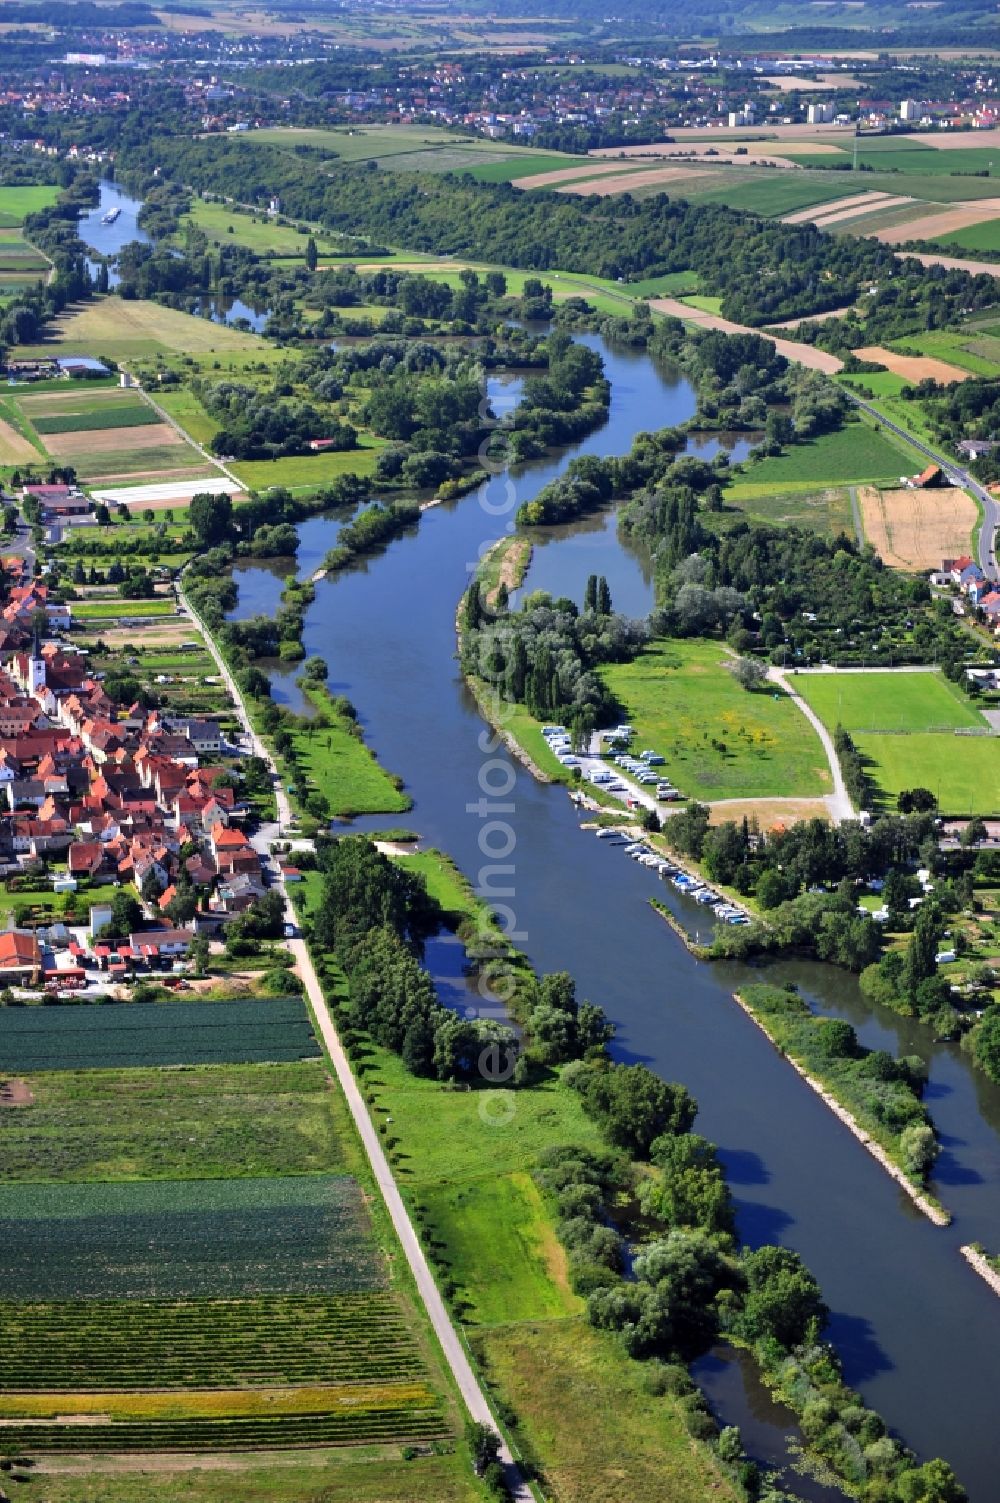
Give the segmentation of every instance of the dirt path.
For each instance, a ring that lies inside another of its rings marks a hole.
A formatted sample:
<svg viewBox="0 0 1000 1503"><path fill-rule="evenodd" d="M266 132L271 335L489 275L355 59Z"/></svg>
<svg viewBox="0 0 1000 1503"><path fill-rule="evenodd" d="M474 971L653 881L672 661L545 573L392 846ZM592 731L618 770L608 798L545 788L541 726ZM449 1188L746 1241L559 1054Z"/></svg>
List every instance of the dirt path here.
<svg viewBox="0 0 1000 1503"><path fill-rule="evenodd" d="M772 666L768 671L768 680L779 685L811 724L819 737L827 757L833 783L833 793L826 796L826 804L834 823L840 823L854 818L854 810L844 782L832 737L814 711L789 683L785 671Z"/></svg>
<svg viewBox="0 0 1000 1503"><path fill-rule="evenodd" d="M650 299L650 307L659 312L705 328L730 333L753 333L772 340L779 352L790 361L827 374L835 374L842 369L843 363L838 357L808 345L776 337L767 328L757 329L742 325L693 307L673 298Z"/></svg>
<svg viewBox="0 0 1000 1503"><path fill-rule="evenodd" d="M823 204L810 206L793 212L782 217L782 223L790 224L810 223L828 213L832 214L837 210L851 209L859 205L876 206L891 196L888 192L868 191Z"/></svg>

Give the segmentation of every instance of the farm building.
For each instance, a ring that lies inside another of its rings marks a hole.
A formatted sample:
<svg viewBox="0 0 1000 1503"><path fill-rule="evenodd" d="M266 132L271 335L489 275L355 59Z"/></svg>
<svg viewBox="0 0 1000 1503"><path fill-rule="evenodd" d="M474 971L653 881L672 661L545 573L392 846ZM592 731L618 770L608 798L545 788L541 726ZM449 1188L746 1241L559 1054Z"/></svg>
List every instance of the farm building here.
<svg viewBox="0 0 1000 1503"><path fill-rule="evenodd" d="M39 979L42 961L38 941L34 934L27 931L11 930L0 934L0 978L6 986L12 983L32 984Z"/></svg>

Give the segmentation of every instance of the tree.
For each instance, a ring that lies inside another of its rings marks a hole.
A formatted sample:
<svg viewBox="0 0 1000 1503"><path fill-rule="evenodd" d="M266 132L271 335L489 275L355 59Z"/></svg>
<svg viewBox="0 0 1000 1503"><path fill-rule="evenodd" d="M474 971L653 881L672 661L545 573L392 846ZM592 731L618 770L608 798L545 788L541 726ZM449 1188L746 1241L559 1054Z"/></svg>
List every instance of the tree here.
<svg viewBox="0 0 1000 1503"><path fill-rule="evenodd" d="M976 1061L994 1082L1000 1082L1000 1005L994 1004L986 1008L972 1035L973 1051Z"/></svg>
<svg viewBox="0 0 1000 1503"><path fill-rule="evenodd" d="M918 990L923 982L935 976L937 972L936 957L941 926L940 915L932 904L925 902L918 912L914 928L906 952L903 980L905 992L913 1002L917 1002Z"/></svg>
<svg viewBox="0 0 1000 1503"><path fill-rule="evenodd" d="M684 1086L663 1081L644 1065L615 1065L598 1066L582 1071L573 1077L572 1085L580 1092L586 1112L597 1119L611 1142L639 1158L647 1157L653 1142L666 1133L681 1133L689 1130L697 1113L697 1105Z"/></svg>
<svg viewBox="0 0 1000 1503"><path fill-rule="evenodd" d="M897 808L901 814L910 814L920 812L930 812L936 810L938 806L937 797L928 789L920 785L911 789L901 791L897 798Z"/></svg>
<svg viewBox="0 0 1000 1503"><path fill-rule="evenodd" d="M140 890L143 901L149 904L155 903L162 893L163 889L155 869L151 867L143 877Z"/></svg>
<svg viewBox="0 0 1000 1503"><path fill-rule="evenodd" d="M318 262L318 253L316 243L314 238L310 236L307 241L304 258L307 269L312 273L316 270Z"/></svg>
<svg viewBox="0 0 1000 1503"><path fill-rule="evenodd" d="M110 922L101 929L101 937L108 939L125 939L137 928L142 918L142 911L137 900L127 889L121 888L116 891L112 900L112 916Z"/></svg>
<svg viewBox="0 0 1000 1503"><path fill-rule="evenodd" d="M233 514L233 504L230 496L200 493L193 496L188 511L188 522L201 549L212 548L228 540L231 533Z"/></svg>
<svg viewBox="0 0 1000 1503"><path fill-rule="evenodd" d="M747 1284L742 1309L736 1321L737 1332L750 1342L770 1337L789 1350L822 1331L830 1313L822 1299L817 1283L797 1253L789 1249L766 1245L754 1251L744 1252L740 1266Z"/></svg>
<svg viewBox="0 0 1000 1503"><path fill-rule="evenodd" d="M476 1421L467 1420L465 1430L465 1438L471 1455L473 1467L477 1476L482 1476L488 1467L498 1460L500 1445L499 1437L492 1429Z"/></svg>
<svg viewBox="0 0 1000 1503"><path fill-rule="evenodd" d="M193 887L189 884L184 887L179 887L166 906L165 912L173 924L182 926L190 922L197 911L197 896Z"/></svg>
<svg viewBox="0 0 1000 1503"><path fill-rule="evenodd" d="M920 1467L903 1473L896 1483L896 1492L901 1503L967 1503L966 1491L956 1479L950 1466L938 1457Z"/></svg>
<svg viewBox="0 0 1000 1503"><path fill-rule="evenodd" d="M194 974L199 977L204 976L207 970L209 955L209 943L207 937L203 934L195 934L190 942L188 952L188 958Z"/></svg>
<svg viewBox="0 0 1000 1503"><path fill-rule="evenodd" d="M977 846L988 838L988 829L983 819L977 816L968 821L961 832L960 842L963 848L972 848Z"/></svg>
<svg viewBox="0 0 1000 1503"><path fill-rule="evenodd" d="M727 664L734 677L744 690L750 692L760 687L767 677L767 667L762 661L756 658L747 656L742 656Z"/></svg>
<svg viewBox="0 0 1000 1503"><path fill-rule="evenodd" d="M930 1170L939 1152L939 1147L932 1128L925 1122L911 1122L900 1135L900 1149L907 1172L922 1180Z"/></svg>

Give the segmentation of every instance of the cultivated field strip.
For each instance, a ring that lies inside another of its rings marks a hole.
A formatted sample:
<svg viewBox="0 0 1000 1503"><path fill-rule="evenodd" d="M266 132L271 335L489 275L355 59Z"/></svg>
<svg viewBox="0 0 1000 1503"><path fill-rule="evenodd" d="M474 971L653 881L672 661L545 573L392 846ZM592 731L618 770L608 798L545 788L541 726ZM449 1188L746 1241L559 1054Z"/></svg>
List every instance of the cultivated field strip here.
<svg viewBox="0 0 1000 1503"><path fill-rule="evenodd" d="M247 1418L239 1417L110 1423L22 1423L0 1424L0 1444L19 1451L44 1452L186 1452L219 1449L228 1451L422 1441L443 1437L448 1428L440 1408L436 1405L420 1411L408 1408L368 1410L360 1406L348 1412Z"/></svg>
<svg viewBox="0 0 1000 1503"><path fill-rule="evenodd" d="M375 1290L386 1287L385 1259L372 1241L370 1220L359 1185L350 1176L302 1175L280 1178L113 1183L8 1185L0 1187L0 1287L8 1298L30 1300L73 1298L163 1299L234 1298L249 1294L298 1294Z"/></svg>
<svg viewBox="0 0 1000 1503"><path fill-rule="evenodd" d="M271 1296L251 1300L186 1302L86 1300L0 1304L0 1332L5 1356L0 1371L0 1392L53 1392L256 1387L307 1383L377 1384L421 1377L426 1371L406 1313L391 1293L370 1292L352 1295L300 1297Z"/></svg>
<svg viewBox="0 0 1000 1503"><path fill-rule="evenodd" d="M0 1071L9 1073L48 1070L287 1061L320 1055L302 999L292 997L215 1003L161 1003L145 1005L109 1004L97 1006L0 1008Z"/></svg>

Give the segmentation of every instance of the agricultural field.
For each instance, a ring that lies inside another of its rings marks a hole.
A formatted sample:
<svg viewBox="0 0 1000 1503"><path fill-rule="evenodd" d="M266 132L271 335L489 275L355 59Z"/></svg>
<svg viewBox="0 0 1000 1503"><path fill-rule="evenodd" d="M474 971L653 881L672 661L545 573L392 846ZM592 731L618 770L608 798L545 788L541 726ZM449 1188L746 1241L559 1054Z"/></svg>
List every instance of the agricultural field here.
<svg viewBox="0 0 1000 1503"><path fill-rule="evenodd" d="M799 673L794 681L798 690L831 731L840 723L851 733L885 799L893 805L900 790L917 786L927 787L937 797L942 813L953 815L1000 813L1000 757L995 737L961 732L985 732L986 721L960 690L937 672L916 673L884 671L857 673Z"/></svg>
<svg viewBox="0 0 1000 1503"><path fill-rule="evenodd" d="M924 489L878 489L866 486L859 488L858 499L865 536L889 567L915 572L940 568L944 557L959 557L970 548L972 535L978 523L979 513L976 503L964 490L951 487Z"/></svg>
<svg viewBox="0 0 1000 1503"><path fill-rule="evenodd" d="M343 1156L333 1118L329 1080L320 1059L283 1063L188 1067L182 1070L146 1068L48 1071L20 1076L22 1106L5 1112L0 1143L0 1182L57 1181L68 1183L146 1179L209 1179L317 1173L343 1167Z"/></svg>
<svg viewBox="0 0 1000 1503"><path fill-rule="evenodd" d="M916 469L919 455L893 442L863 423L850 423L841 429L805 443L792 446L780 455L747 466L737 481L744 496L757 495L843 484L898 481L900 474Z"/></svg>
<svg viewBox="0 0 1000 1503"><path fill-rule="evenodd" d="M119 599L81 599L73 602L72 610L74 619L78 621L93 621L114 620L126 616L130 618L154 618L176 614L176 607L173 600L161 597L154 599L133 600Z"/></svg>
<svg viewBox="0 0 1000 1503"><path fill-rule="evenodd" d="M973 252L996 253L1000 252L1000 218L993 218L980 223L958 228L934 236L931 242L942 247L956 247L965 252Z"/></svg>
<svg viewBox="0 0 1000 1503"><path fill-rule="evenodd" d="M0 227L0 303L4 303L25 287L47 277L50 269L49 263L41 253L25 239L18 229Z"/></svg>
<svg viewBox="0 0 1000 1503"><path fill-rule="evenodd" d="M294 1297L275 1295L235 1301L71 1301L0 1304L4 1328L20 1346L4 1369L0 1393L32 1394L39 1410L51 1400L44 1390L63 1389L124 1394L139 1393L156 1379L159 1390L240 1389L263 1383L287 1389L293 1385L345 1385L370 1375L372 1382L411 1381L420 1374L420 1355L399 1300L388 1291Z"/></svg>
<svg viewBox="0 0 1000 1503"><path fill-rule="evenodd" d="M1000 341L989 327L970 323L963 328L950 330L939 330L919 332L897 342L897 347L909 353L915 352L934 361L941 361L970 375L992 377L1000 373ZM954 375L947 379L963 379Z"/></svg>
<svg viewBox="0 0 1000 1503"><path fill-rule="evenodd" d="M115 296L108 296L68 309L48 325L52 332L43 344L23 347L19 352L25 358L73 355L82 352L116 362L133 360L160 354L223 354L233 351L257 351L269 347L257 336L142 299L125 301Z"/></svg>
<svg viewBox="0 0 1000 1503"><path fill-rule="evenodd" d="M435 1499L435 1503L482 1503L482 1487L471 1475L466 1458L460 1451L421 1454L410 1461L369 1448L362 1466L354 1449L271 1452L264 1467L258 1457L229 1455L219 1468L163 1470L155 1478L156 1503L233 1503L234 1487L238 1487L240 1503L302 1503L303 1499L323 1499L323 1503L412 1503L415 1496ZM67 1466L65 1472L39 1471L18 1473L18 1496L25 1503L150 1503L149 1471L112 1469L86 1472ZM185 19L182 13L168 13L176 22Z"/></svg>
<svg viewBox="0 0 1000 1503"><path fill-rule="evenodd" d="M926 379L931 379L942 385L958 383L968 379L969 373L958 365L950 363L937 357L919 353L904 354L893 348L876 345L861 347L855 353L859 360L881 364L890 372L914 384Z"/></svg>
<svg viewBox="0 0 1000 1503"><path fill-rule="evenodd" d="M771 686L751 694L741 688L726 666L724 653L716 642L656 640L631 663L604 667L601 675L635 729L637 746L658 751L665 759L664 771L686 796L708 802L722 799L787 796L819 797L829 791L829 771L819 739L804 725L801 714L786 696L771 693Z"/></svg>
<svg viewBox="0 0 1000 1503"><path fill-rule="evenodd" d="M483 181L508 181L521 175L553 170L580 160L560 153L543 153L528 147L490 141L478 136L464 136L433 126L389 126L370 125L346 129L289 129L278 127L257 130L241 139L252 148L255 142L290 147L307 145L328 153L329 157L343 162L375 161L382 168L397 171L442 172L470 170Z"/></svg>
<svg viewBox="0 0 1000 1503"><path fill-rule="evenodd" d="M78 1005L0 1009L0 1047L5 1069L19 1074L40 1071L291 1061L317 1056L319 1052L303 1002L297 997L215 1003L182 1003Z"/></svg>
<svg viewBox="0 0 1000 1503"><path fill-rule="evenodd" d="M849 487L834 486L808 491L778 492L764 491L752 484L745 487L738 481L726 489L726 506L757 521L798 528L827 536L835 536L841 533L854 534L854 525ZM710 523L722 525L731 519L728 513L710 515L706 518Z"/></svg>
<svg viewBox="0 0 1000 1503"><path fill-rule="evenodd" d="M303 1175L289 1177L82 1184L0 1185L0 1279L6 1299L30 1301L73 1299L224 1299L266 1294L321 1294L385 1288L386 1268L372 1241L369 1218L358 1182L349 1176Z"/></svg>
<svg viewBox="0 0 1000 1503"><path fill-rule="evenodd" d="M0 227L19 227L27 216L49 206L55 202L61 190L57 185L23 184L19 185L0 186Z"/></svg>

